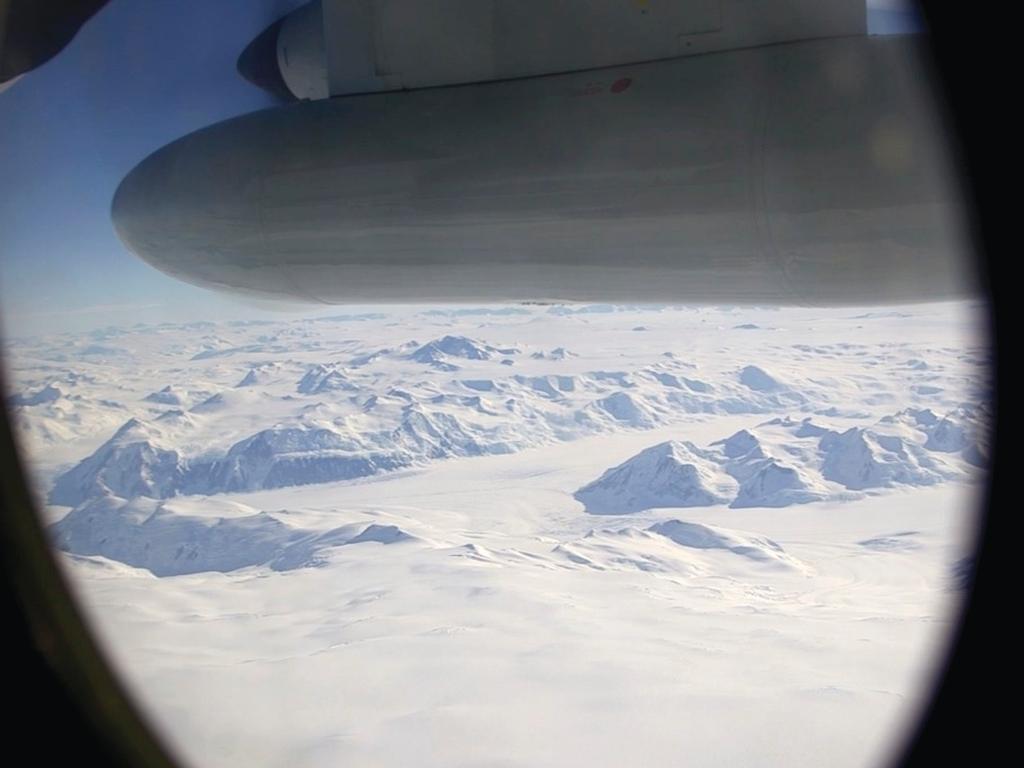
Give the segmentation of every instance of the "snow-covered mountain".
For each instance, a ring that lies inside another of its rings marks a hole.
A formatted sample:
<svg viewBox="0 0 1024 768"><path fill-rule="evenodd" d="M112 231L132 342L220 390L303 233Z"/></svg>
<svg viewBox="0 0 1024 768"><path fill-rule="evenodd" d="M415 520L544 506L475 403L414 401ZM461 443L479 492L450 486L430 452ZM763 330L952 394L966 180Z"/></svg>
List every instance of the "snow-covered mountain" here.
<svg viewBox="0 0 1024 768"><path fill-rule="evenodd" d="M821 473L824 478L838 483L852 490L889 487L895 485L928 485L942 481L950 476L950 469L944 466L940 458L931 456L927 448L899 435L881 433L864 427L853 427L841 433L830 433L820 438L819 447L823 456Z"/></svg>
<svg viewBox="0 0 1024 768"><path fill-rule="evenodd" d="M101 498L109 494L127 498L139 497L164 498L175 494L180 487L187 473L187 462L176 450L162 444L160 433L151 426L133 418L127 422L93 454L57 478L49 495L50 503L71 506L77 506L95 498Z"/></svg>
<svg viewBox="0 0 1024 768"><path fill-rule="evenodd" d="M329 323L301 326L203 326L199 353L179 345L194 372L181 382L164 383L118 401L89 395L102 387L95 375L68 372L11 399L18 425L37 443L75 443L75 425L95 418L95 429L79 442L91 450L71 464L52 466L51 504L75 507L110 493L126 498L217 494L353 480L455 458L504 454L589 436L685 425L687 419L782 413L788 421L767 422L753 434L749 427L698 451L684 436L580 489L576 497L600 513L675 505L785 506L828 498L843 492L937 483L956 475L959 459L978 465L985 463L984 407L960 401L940 412L915 406L867 423L851 420L837 404L839 379L801 376L798 368L779 373L780 363L736 365L728 358L711 368L656 344L613 356L588 352L583 336L572 347L525 343L517 332L493 343L466 334L448 333L422 344L398 332L385 343L315 339ZM425 315L434 324L503 323L515 329L530 328L534 318L526 311L513 314ZM861 352L841 347L797 345L797 353L830 359ZM858 402L877 413L880 389L859 385L866 393ZM900 374L935 378L934 368L900 364ZM565 313L545 322L577 323L592 313ZM302 342L281 357L278 346L295 337ZM124 402L142 405L126 421ZM121 425L103 437L101 429L115 420ZM129 357L136 366L144 353L132 348ZM743 339L763 329L743 327ZM334 359L316 359L330 346ZM832 414L828 423L807 414ZM518 359L514 374L503 363Z"/></svg>
<svg viewBox="0 0 1024 768"><path fill-rule="evenodd" d="M37 391L24 394L16 394L9 397L7 402L10 407L29 407L52 403L67 396L61 387L53 383L49 383Z"/></svg>
<svg viewBox="0 0 1024 768"><path fill-rule="evenodd" d="M970 307L941 305L865 314L862 310L527 305L501 308L401 308L310 318L143 326L11 341L6 359L14 395L8 402L53 538L85 611L156 723L188 762L238 766L266 763L483 765L498 757L518 764L675 766L749 763L753 753L799 768L866 766L912 725L973 568L971 525L988 452L987 360Z"/></svg>
<svg viewBox="0 0 1024 768"><path fill-rule="evenodd" d="M323 531L308 531L289 526L270 513L251 510L227 518L181 514L169 509L165 503L142 497L126 501L110 495L93 499L74 510L52 527L54 542L59 549L81 555L98 555L149 571L158 576L169 576L208 571L228 572L252 566L265 565L277 571L319 565L325 551L342 546L370 543L391 544L414 540L411 536L397 527L374 524L350 524Z"/></svg>
<svg viewBox="0 0 1024 768"><path fill-rule="evenodd" d="M506 356L515 354L519 351L513 348L499 349L487 344L463 336L447 335L438 339L430 341L418 348L408 356L411 360L441 368L443 370L457 370L458 366L452 362L450 358L457 358L476 361L489 360L499 356Z"/></svg>
<svg viewBox="0 0 1024 768"><path fill-rule="evenodd" d="M781 507L830 499L850 498L850 492L905 486L926 486L971 475L974 455L970 441L959 437L938 442L935 437L939 425L953 424L926 409L913 414L913 428L907 428L907 412L884 417L871 427L851 427L841 432L817 424L808 419L777 418L713 442L704 450L689 442L670 441L646 449L579 489L574 495L593 514L627 514L651 508L709 506L727 503L731 507Z"/></svg>
<svg viewBox="0 0 1024 768"><path fill-rule="evenodd" d="M798 565L797 561L787 555L782 547L774 541L768 538L701 524L672 519L651 526L647 530L665 537L677 544L684 547L701 550L724 550L733 554L756 561L790 567Z"/></svg>
<svg viewBox="0 0 1024 768"><path fill-rule="evenodd" d="M186 406L190 404L193 398L188 391L173 385L167 385L161 389L147 395L143 398L145 401L162 405L181 406Z"/></svg>
<svg viewBox="0 0 1024 768"><path fill-rule="evenodd" d="M588 512L595 514L620 514L660 507L711 506L724 503L735 491L735 484L716 464L709 453L688 442L669 441L648 448L622 464L607 471L598 479L575 492L574 497L584 503Z"/></svg>
<svg viewBox="0 0 1024 768"><path fill-rule="evenodd" d="M358 391L359 387L351 382L342 370L334 366L319 364L311 367L299 381L296 388L298 393L306 395L315 395L338 391L347 391L351 392Z"/></svg>
<svg viewBox="0 0 1024 768"><path fill-rule="evenodd" d="M642 376L618 371L590 371L573 375L509 376L482 378L453 378L445 389L419 382L412 391L393 389L377 395L375 386L348 375L335 366L318 364L306 369L295 388L299 394L319 401L296 408L294 395L273 396L252 383L218 392L177 416L164 411L151 421L134 416L92 454L60 475L50 497L53 504L76 505L105 490L128 496L138 493L164 498L181 493L207 494L358 478L431 460L512 452L558 440L573 440L590 434L652 428L677 421L693 409L680 408L674 393ZM237 424L257 424L264 415L271 424L226 445L219 452L189 436L210 430L209 419L224 421L241 411L247 418ZM733 412L762 412L766 406L754 397L728 409ZM165 435L170 418L178 428L174 435ZM198 454L186 449L190 444L200 448ZM714 410L709 398L707 412Z"/></svg>

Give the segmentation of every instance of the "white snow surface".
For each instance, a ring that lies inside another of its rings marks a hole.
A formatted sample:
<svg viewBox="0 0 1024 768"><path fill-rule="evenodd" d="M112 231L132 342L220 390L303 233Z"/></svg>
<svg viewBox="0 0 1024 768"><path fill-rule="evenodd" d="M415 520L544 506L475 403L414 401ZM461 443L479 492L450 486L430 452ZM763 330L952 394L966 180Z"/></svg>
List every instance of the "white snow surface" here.
<svg viewBox="0 0 1024 768"><path fill-rule="evenodd" d="M7 342L13 394L8 401L55 545L97 633L144 709L186 763L196 766L576 766L883 765L897 753L929 693L971 567L973 535L989 446L988 353L977 306L940 304L879 311L587 306L390 309L321 319L140 326Z"/></svg>

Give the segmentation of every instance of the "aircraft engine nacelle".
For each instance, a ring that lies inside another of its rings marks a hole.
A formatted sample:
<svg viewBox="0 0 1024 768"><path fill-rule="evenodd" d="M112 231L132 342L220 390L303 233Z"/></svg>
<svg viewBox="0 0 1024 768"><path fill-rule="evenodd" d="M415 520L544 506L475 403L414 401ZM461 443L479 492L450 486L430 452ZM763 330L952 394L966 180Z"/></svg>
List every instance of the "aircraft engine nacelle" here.
<svg viewBox="0 0 1024 768"><path fill-rule="evenodd" d="M941 123L931 100L916 38L855 36L775 45L560 75L308 101L239 117L195 132L155 152L125 177L112 206L116 230L129 249L164 272L199 285L256 295L336 303L597 300L834 305L933 300L972 294L977 285L964 235L964 214Z"/></svg>
<svg viewBox="0 0 1024 768"><path fill-rule="evenodd" d="M865 34L866 4L861 0L562 0L313 0L276 22L241 55L238 69L252 81L265 86L268 71L275 70L294 98L304 99L491 81L580 71L801 40Z"/></svg>

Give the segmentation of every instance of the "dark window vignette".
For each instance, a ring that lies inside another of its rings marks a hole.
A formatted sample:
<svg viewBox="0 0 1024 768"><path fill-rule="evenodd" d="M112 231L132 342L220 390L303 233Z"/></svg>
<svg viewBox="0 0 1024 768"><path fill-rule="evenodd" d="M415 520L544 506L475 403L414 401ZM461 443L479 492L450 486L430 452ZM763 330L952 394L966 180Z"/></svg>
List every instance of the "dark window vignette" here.
<svg viewBox="0 0 1024 768"><path fill-rule="evenodd" d="M966 12L963 6L929 0L919 3L934 64L934 86L944 113L967 204L971 239L988 296L988 337L992 346L993 434L987 489L968 597L958 627L950 641L951 654L935 683L934 694L898 765L912 767L937 765L961 755L982 766L1003 753L1012 731L1006 727L1006 715L993 694L1006 679L1009 664L1003 584L1017 582L1006 572L1008 535L1006 479L1006 402L1000 395L1005 386L1005 366L1000 365L1006 328L1007 255L1017 246L1008 226L1019 222L1005 193L1011 144L1007 111L1009 100L999 87L1003 74L1015 70L1009 59L1015 47L1006 28L995 25L987 14Z"/></svg>

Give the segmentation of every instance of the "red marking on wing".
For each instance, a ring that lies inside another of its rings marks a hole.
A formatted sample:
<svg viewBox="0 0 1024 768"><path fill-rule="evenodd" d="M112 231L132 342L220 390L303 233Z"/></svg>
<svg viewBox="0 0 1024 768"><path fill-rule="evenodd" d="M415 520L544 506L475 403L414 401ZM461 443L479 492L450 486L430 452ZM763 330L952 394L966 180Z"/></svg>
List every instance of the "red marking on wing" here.
<svg viewBox="0 0 1024 768"><path fill-rule="evenodd" d="M610 87L610 91L613 93L619 93L624 91L629 88L632 82L631 78L625 77L627 78L622 78L614 82Z"/></svg>

